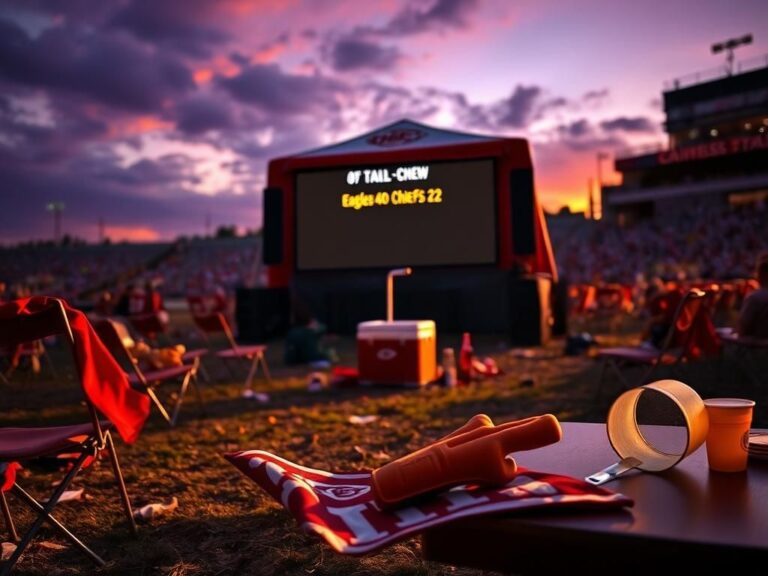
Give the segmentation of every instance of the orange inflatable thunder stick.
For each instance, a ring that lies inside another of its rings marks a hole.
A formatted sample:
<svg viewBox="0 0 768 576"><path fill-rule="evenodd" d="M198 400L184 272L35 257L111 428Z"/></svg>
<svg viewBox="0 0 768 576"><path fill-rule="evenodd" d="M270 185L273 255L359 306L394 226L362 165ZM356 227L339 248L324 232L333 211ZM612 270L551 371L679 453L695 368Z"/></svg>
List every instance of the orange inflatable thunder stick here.
<svg viewBox="0 0 768 576"><path fill-rule="evenodd" d="M561 440L562 432L557 418L550 414L538 416L494 426L490 418L481 414L473 417L462 427L432 444L374 470L372 474L375 497L381 508L390 508L417 496L461 484L502 485L513 479L517 471L516 461L507 455L513 452L529 450L545 446Z"/></svg>

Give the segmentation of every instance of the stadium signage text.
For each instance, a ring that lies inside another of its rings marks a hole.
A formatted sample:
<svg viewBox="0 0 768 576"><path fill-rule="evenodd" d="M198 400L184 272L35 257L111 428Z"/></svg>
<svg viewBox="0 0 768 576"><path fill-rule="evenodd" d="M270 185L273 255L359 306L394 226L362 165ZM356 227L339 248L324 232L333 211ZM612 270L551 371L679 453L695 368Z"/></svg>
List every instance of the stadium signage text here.
<svg viewBox="0 0 768 576"><path fill-rule="evenodd" d="M768 134L762 134L751 136L735 137L725 140L712 141L707 143L660 152L657 156L658 163L664 165L682 162L695 161L721 156L744 153L760 150L768 150Z"/></svg>

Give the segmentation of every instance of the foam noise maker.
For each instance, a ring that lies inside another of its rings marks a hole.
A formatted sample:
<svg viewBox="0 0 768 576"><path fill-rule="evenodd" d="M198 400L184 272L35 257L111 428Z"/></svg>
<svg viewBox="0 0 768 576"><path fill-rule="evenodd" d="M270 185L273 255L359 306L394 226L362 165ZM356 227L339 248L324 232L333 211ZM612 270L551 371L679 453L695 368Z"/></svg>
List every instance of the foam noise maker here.
<svg viewBox="0 0 768 576"><path fill-rule="evenodd" d="M486 415L477 415L462 427L451 434L426 447L383 466L372 472L373 487L377 503L384 509L393 507L419 496L463 484L472 484L496 486L504 485L516 476L517 465L511 453L539 448L559 441L563 435L556 416L548 414L495 426Z"/></svg>
<svg viewBox="0 0 768 576"><path fill-rule="evenodd" d="M613 404L607 417L607 433L611 444L621 461L585 479L596 486L605 483L634 468L649 472L660 472L671 468L700 447L706 439L709 426L708 414L703 400L694 390L682 382L674 380L661 380L625 392ZM643 432L638 422L637 409L642 397L649 412L656 412L655 423L662 426L671 426L682 420L686 440L676 450L656 445L653 440L653 435ZM670 401L674 409L669 411Z"/></svg>

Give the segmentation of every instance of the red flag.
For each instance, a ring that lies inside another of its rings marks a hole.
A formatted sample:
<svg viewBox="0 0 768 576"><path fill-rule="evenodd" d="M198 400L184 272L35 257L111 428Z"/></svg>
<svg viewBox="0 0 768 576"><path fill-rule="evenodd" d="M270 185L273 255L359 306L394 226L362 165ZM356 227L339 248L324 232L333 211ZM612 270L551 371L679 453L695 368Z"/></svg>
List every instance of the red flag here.
<svg viewBox="0 0 768 576"><path fill-rule="evenodd" d="M79 370L83 391L92 404L114 425L125 442L132 443L137 439L150 410L150 401L148 396L132 388L125 373L97 336L86 316L82 312L71 307L62 301L73 333L75 354ZM17 300L0 306L0 318L9 318L22 314L37 314L56 305L57 300L51 297L38 296L30 298Z"/></svg>

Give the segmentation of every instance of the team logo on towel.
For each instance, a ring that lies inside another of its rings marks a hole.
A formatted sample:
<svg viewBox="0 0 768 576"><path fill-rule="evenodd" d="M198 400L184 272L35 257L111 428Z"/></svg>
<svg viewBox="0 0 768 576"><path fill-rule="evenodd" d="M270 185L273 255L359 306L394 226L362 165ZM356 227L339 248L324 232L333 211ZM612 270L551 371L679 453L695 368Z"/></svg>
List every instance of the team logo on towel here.
<svg viewBox="0 0 768 576"><path fill-rule="evenodd" d="M384 361L388 361L394 359L397 355L397 351L393 349L389 348L383 348L377 351L376 355L378 359Z"/></svg>
<svg viewBox="0 0 768 576"><path fill-rule="evenodd" d="M371 486L359 485L332 485L315 482L311 482L315 489L317 491L329 497L339 501L347 501L366 494L371 490Z"/></svg>

